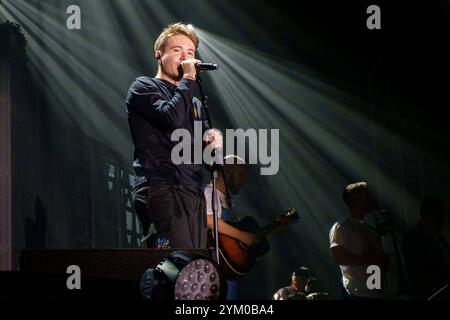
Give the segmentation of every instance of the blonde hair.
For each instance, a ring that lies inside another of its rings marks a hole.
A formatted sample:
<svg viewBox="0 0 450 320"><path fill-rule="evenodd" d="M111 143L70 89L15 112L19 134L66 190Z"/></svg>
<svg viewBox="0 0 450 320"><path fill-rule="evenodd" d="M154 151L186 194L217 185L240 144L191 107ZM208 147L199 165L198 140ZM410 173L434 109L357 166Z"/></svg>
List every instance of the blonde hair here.
<svg viewBox="0 0 450 320"><path fill-rule="evenodd" d="M163 51L166 44L169 38L179 35L183 35L187 36L191 40L192 40L194 44L196 49L198 48L199 41L198 37L193 29L189 28L186 24L179 22L168 25L163 31L162 31L155 42L154 47L155 53L158 49Z"/></svg>

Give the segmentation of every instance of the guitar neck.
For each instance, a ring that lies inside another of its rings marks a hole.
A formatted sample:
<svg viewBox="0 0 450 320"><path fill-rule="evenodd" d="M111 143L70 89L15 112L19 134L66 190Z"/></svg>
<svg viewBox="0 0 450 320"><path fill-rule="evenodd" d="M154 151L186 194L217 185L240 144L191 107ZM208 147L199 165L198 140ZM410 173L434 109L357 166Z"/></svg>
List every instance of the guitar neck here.
<svg viewBox="0 0 450 320"><path fill-rule="evenodd" d="M269 234L274 232L276 228L277 228L280 226L280 222L277 220L273 222L266 225L259 230L256 234L257 237L263 237Z"/></svg>

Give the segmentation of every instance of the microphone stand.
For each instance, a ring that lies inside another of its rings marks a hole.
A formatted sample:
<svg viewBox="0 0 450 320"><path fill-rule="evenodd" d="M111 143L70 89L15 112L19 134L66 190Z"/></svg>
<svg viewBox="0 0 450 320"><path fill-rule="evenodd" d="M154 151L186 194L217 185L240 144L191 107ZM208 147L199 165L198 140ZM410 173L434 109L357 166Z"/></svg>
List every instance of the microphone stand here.
<svg viewBox="0 0 450 320"><path fill-rule="evenodd" d="M384 209L375 211L375 218L377 231L381 245L382 243L381 238L384 236L391 236L392 245L394 250L394 255L397 267L397 277L398 285L396 295L405 295L410 293L407 283L405 268L403 264L402 257L400 251L393 224L388 217L388 211Z"/></svg>
<svg viewBox="0 0 450 320"><path fill-rule="evenodd" d="M225 177L223 173L223 166L212 164L210 170L210 175L212 182L212 196L211 198L213 215L214 227L214 245L215 253L214 258L218 265L219 263L219 244L218 221L218 215L216 199L216 187L217 169L221 172L225 184L227 196L227 202L228 200L228 191L227 184L225 181ZM204 95L202 85L202 81L199 73L197 73L197 77L196 81L198 85L201 97L203 107L205 111L209 127L213 128L209 112L208 105L208 96Z"/></svg>

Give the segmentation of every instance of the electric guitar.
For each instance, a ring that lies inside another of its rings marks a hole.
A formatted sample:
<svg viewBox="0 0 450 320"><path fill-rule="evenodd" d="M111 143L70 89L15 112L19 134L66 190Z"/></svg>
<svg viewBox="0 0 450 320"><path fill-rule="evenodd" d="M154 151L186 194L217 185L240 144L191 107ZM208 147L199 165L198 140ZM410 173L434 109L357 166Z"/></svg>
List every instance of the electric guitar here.
<svg viewBox="0 0 450 320"><path fill-rule="evenodd" d="M270 246L265 236L278 230L289 222L294 223L299 219L298 213L292 208L288 208L279 218L272 222L261 228L253 217L248 216L237 222L233 222L227 221L227 223L238 229L255 234L258 240L256 245L249 247L242 243L238 240L219 233L219 264L225 277L230 280L235 280L242 276L251 270L259 256L266 254L270 250Z"/></svg>

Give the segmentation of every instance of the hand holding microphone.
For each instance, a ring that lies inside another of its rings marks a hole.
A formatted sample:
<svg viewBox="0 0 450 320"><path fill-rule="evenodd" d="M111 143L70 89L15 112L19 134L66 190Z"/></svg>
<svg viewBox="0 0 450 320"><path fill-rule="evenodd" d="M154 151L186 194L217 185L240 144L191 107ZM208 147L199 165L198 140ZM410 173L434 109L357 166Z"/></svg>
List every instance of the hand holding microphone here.
<svg viewBox="0 0 450 320"><path fill-rule="evenodd" d="M197 70L196 65L200 63L201 63L201 61L197 59L187 59L183 61L182 60L181 66L183 73L183 78L186 78L191 80L195 80L196 78Z"/></svg>
<svg viewBox="0 0 450 320"><path fill-rule="evenodd" d="M216 70L219 68L218 64L212 63L202 63L200 60L196 59L187 59L182 62L181 65L183 72L183 77L188 79L195 80L197 73L197 72L204 71L209 71Z"/></svg>

